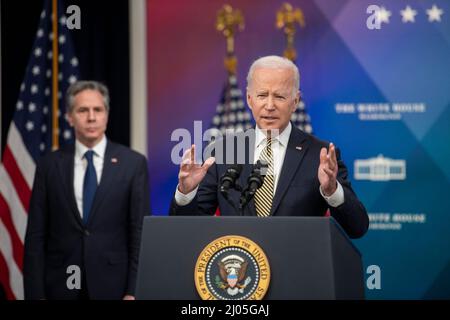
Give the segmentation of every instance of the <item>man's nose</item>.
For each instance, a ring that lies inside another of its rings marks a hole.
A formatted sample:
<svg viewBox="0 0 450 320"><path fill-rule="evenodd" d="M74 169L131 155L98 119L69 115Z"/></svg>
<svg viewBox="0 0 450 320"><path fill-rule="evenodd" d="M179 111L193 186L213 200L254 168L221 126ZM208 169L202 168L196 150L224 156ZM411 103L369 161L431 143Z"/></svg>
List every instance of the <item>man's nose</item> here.
<svg viewBox="0 0 450 320"><path fill-rule="evenodd" d="M268 96L267 102L265 106L266 110L271 111L275 110L275 101L273 97L272 96Z"/></svg>
<svg viewBox="0 0 450 320"><path fill-rule="evenodd" d="M88 121L95 121L95 114L94 110L89 110L88 117Z"/></svg>

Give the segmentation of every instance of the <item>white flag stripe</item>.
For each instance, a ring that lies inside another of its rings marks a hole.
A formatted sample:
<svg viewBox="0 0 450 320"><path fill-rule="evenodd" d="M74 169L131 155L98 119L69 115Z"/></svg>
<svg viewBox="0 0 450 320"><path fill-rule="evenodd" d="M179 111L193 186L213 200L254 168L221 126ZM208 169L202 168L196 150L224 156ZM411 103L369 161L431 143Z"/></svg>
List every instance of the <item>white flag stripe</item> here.
<svg viewBox="0 0 450 320"><path fill-rule="evenodd" d="M7 144L11 151L20 170L31 191L33 185L35 168L36 166L33 160L25 146L23 142L22 137L16 127L13 121L10 126L7 140Z"/></svg>
<svg viewBox="0 0 450 320"><path fill-rule="evenodd" d="M25 235L27 222L27 214L23 205L16 192L9 175L2 164L0 164L0 193L2 194L10 209L12 221L22 243L24 242Z"/></svg>
<svg viewBox="0 0 450 320"><path fill-rule="evenodd" d="M10 286L13 293L16 299L24 299L23 286L23 278L22 274L17 265L13 257L12 250L12 243L8 231L0 219L0 253L4 258L9 271Z"/></svg>

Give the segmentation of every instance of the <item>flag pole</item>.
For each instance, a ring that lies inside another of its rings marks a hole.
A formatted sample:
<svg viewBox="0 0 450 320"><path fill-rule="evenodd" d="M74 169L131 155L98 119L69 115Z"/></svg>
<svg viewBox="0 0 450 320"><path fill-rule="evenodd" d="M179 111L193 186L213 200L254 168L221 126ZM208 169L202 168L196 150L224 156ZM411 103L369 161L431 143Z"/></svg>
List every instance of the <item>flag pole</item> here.
<svg viewBox="0 0 450 320"><path fill-rule="evenodd" d="M304 15L301 9L295 8L289 3L284 3L281 8L277 11L276 18L276 27L279 29L283 29L286 37L286 48L284 52L284 56L292 61L296 61L297 53L294 46L294 38L296 31L296 24L303 28L305 27L305 22Z"/></svg>
<svg viewBox="0 0 450 320"><path fill-rule="evenodd" d="M59 148L59 133L58 116L59 104L58 106L59 99L58 95L59 91L58 84L58 28L58 15L57 0L52 0L52 13L53 17L52 22L52 31L53 35L52 44L52 60L53 64L52 81L52 149L55 150Z"/></svg>
<svg viewBox="0 0 450 320"><path fill-rule="evenodd" d="M222 33L226 39L226 56L224 60L224 64L227 71L229 75L236 75L237 63L237 59L234 52L234 36L238 27L241 32L243 30L245 25L243 16L240 10L234 9L229 5L225 4L218 13L216 23L216 30Z"/></svg>

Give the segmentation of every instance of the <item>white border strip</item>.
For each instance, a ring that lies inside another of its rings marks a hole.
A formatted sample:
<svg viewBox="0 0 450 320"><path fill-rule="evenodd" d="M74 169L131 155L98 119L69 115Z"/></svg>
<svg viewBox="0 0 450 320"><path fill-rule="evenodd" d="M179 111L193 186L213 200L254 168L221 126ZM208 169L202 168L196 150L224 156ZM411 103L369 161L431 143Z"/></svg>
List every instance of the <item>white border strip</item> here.
<svg viewBox="0 0 450 320"><path fill-rule="evenodd" d="M147 7L146 9L147 0L133 0L129 2L129 17L130 39L130 100L131 136L131 148L147 156L147 74L147 41L146 37L147 21Z"/></svg>
<svg viewBox="0 0 450 320"><path fill-rule="evenodd" d="M3 119L2 106L2 90L1 92L2 84L2 64L0 60L0 159L1 162L3 149L1 145L2 137L2 123L1 119ZM1 60L1 50L2 46L1 41L2 43L1 32L1 22L0 25L0 58ZM0 17L1 15L1 1L0 3Z"/></svg>

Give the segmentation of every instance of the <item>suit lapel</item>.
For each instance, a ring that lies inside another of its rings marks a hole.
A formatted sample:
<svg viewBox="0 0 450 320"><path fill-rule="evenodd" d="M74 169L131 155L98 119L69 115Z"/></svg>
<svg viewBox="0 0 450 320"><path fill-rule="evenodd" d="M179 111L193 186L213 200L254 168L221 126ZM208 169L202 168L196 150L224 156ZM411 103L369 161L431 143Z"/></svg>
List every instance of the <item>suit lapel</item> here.
<svg viewBox="0 0 450 320"><path fill-rule="evenodd" d="M288 189L289 185L302 161L306 153L309 146L309 140L307 135L300 130L293 126L291 134L286 151L283 165L281 170L280 175L278 182L277 187L272 204L271 215L274 215L284 195Z"/></svg>
<svg viewBox="0 0 450 320"><path fill-rule="evenodd" d="M103 167L100 183L96 191L90 215L89 216L88 223L89 225L97 213L99 206L111 187L113 181L118 169L118 158L116 154L116 145L108 140L105 152Z"/></svg>
<svg viewBox="0 0 450 320"><path fill-rule="evenodd" d="M75 197L74 186L74 161L75 147L76 146L72 145L66 149L61 150L60 156L60 160L58 163L58 169L62 179L64 192L68 201L69 206L77 221L82 228L83 222L81 218L81 215L78 209Z"/></svg>

